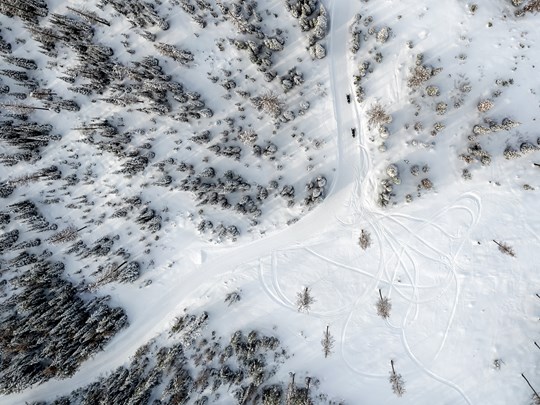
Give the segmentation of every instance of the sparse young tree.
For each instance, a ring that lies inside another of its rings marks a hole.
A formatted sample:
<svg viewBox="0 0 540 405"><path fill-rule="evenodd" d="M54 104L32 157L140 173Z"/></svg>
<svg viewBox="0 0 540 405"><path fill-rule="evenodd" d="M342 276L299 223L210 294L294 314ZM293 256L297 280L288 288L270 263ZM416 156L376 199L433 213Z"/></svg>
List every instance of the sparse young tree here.
<svg viewBox="0 0 540 405"><path fill-rule="evenodd" d="M495 240L493 240L494 243L498 245L499 251L510 256L514 257L516 256L514 251L512 247L506 243L504 242L499 242Z"/></svg>
<svg viewBox="0 0 540 405"><path fill-rule="evenodd" d="M224 302L228 303L228 306L231 306L232 304L237 302L241 300L241 297L240 292L242 291L234 291L229 293L228 293L225 298Z"/></svg>
<svg viewBox="0 0 540 405"><path fill-rule="evenodd" d="M332 354L335 342L335 341L334 337L330 334L329 330L329 326L327 326L326 329L323 334L323 339L322 337L321 343L323 350L323 352L326 359L330 354Z"/></svg>
<svg viewBox="0 0 540 405"><path fill-rule="evenodd" d="M404 395L406 391L404 386L405 382L401 374L397 374L395 371L394 364L393 360L391 360L391 364L392 370L390 373L389 381L391 384L393 392L399 397L403 396Z"/></svg>
<svg viewBox="0 0 540 405"><path fill-rule="evenodd" d="M362 228L361 233L359 239L359 244L362 249L365 250L369 247L371 246L371 236L369 232L363 229Z"/></svg>
<svg viewBox="0 0 540 405"><path fill-rule="evenodd" d="M384 319L385 319L389 318L392 306L389 298L387 297L383 297L382 294L381 289L379 289L379 298L376 305L377 309L377 314Z"/></svg>
<svg viewBox="0 0 540 405"><path fill-rule="evenodd" d="M304 287L304 288L301 292L297 293L297 296L296 305L299 312L309 312L311 306L315 301L316 300L312 297L311 292L309 287Z"/></svg>

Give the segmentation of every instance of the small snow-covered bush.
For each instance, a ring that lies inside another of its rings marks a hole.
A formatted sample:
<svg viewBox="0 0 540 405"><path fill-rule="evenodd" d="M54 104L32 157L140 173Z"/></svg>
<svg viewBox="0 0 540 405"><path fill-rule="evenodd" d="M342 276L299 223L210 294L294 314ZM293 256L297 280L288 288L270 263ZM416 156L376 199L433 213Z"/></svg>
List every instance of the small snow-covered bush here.
<svg viewBox="0 0 540 405"><path fill-rule="evenodd" d="M381 43L385 43L388 39L390 35L390 28L388 27L383 27L377 32L376 36L376 40Z"/></svg>
<svg viewBox="0 0 540 405"><path fill-rule="evenodd" d="M446 113L447 109L447 104L443 102L440 102L436 104L436 108L435 108L437 115L443 115Z"/></svg>
<svg viewBox="0 0 540 405"><path fill-rule="evenodd" d="M311 306L315 301L315 300L311 294L310 288L308 287L304 287L302 291L298 293L297 292L297 296L296 305L299 312L309 312Z"/></svg>
<svg viewBox="0 0 540 405"><path fill-rule="evenodd" d="M391 178L395 178L399 177L399 170L396 164L391 164L387 167L386 171L387 175Z"/></svg>
<svg viewBox="0 0 540 405"><path fill-rule="evenodd" d="M239 140L245 144L250 145L254 145L258 138L258 136L254 130L250 128L243 130L239 135Z"/></svg>
<svg viewBox="0 0 540 405"><path fill-rule="evenodd" d="M425 189L425 190L429 190L433 188L433 184L431 180L427 178L425 178L421 180L421 187Z"/></svg>
<svg viewBox="0 0 540 405"><path fill-rule="evenodd" d="M503 153L503 156L508 160L519 158L521 155L519 152L510 146L509 146L507 147L506 147Z"/></svg>
<svg viewBox="0 0 540 405"><path fill-rule="evenodd" d="M492 109L494 105L494 104L491 100L487 99L479 102L477 106L478 111L484 113L482 112L486 112Z"/></svg>
<svg viewBox="0 0 540 405"><path fill-rule="evenodd" d="M520 146L520 152L524 154L530 153L535 151L538 150L538 147L537 147L530 142L523 142Z"/></svg>
<svg viewBox="0 0 540 405"><path fill-rule="evenodd" d="M326 50L323 45L321 45L318 41L317 43L309 48L309 52L312 59L323 59L326 55Z"/></svg>
<svg viewBox="0 0 540 405"><path fill-rule="evenodd" d="M426 94L431 97L439 96L440 95L440 91L438 87L436 86L431 85L426 87Z"/></svg>

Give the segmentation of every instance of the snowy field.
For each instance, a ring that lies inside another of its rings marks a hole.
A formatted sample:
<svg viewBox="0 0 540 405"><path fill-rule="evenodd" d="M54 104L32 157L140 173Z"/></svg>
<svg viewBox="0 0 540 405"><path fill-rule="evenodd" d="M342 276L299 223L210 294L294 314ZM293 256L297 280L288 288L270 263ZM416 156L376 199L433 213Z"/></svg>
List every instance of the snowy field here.
<svg viewBox="0 0 540 405"><path fill-rule="evenodd" d="M108 23L92 22L94 42L111 48L111 82L86 94L69 90L93 82L79 73L80 44L67 40L48 54L39 50L40 43L30 35L30 22L6 15L9 5L38 2L7 0L0 10L0 35L12 48L0 62L1 80L10 89L0 95L0 119L51 125L58 137L32 151L32 156L8 165L17 145L0 138L1 212L12 216L0 229L1 322L31 310L8 305L33 285L19 281L39 259L65 263L62 276L84 302L109 295L108 308L122 308L129 324L91 336L106 339L84 356L70 375L59 373L41 353L48 369L24 386L1 385L0 404L49 403L108 376L120 366L127 367L143 344L156 344L148 363L155 365L157 348L181 342L187 355L201 339L226 340L238 330L277 337L287 354L264 355L272 370L264 373L264 384L258 386L255 372L242 396L226 386L196 386L184 402L165 395L168 376L148 389L148 395L118 403L306 404L523 405L540 403L532 389L540 393L539 274L540 110L540 2L496 0L434 2L405 0L312 0L314 28L306 31L281 0L251 2L153 1L155 11L166 23L138 27L112 6L121 1L46 1L49 21L54 12L80 18L66 7L94 12ZM30 88L5 70L22 70L9 62L9 56L34 60L38 69L26 69L39 88L52 88L59 98L75 100L79 110L55 109L50 100L12 95ZM282 45L258 45L262 54L275 46L267 67L234 41L255 39L240 17L250 5L256 12L249 21ZM0 338L0 373L7 380L10 359L41 351L5 329ZM155 54L167 79L138 89L143 80L128 69L134 62ZM50 225L34 232L12 205L30 199ZM209 313L203 327L173 335L179 315ZM184 63L156 51L159 42L192 52L193 60ZM108 120L127 141L112 141L93 127L97 119ZM257 106L255 96L279 95L279 114ZM40 238L39 245L9 245L6 234L20 228L20 241ZM268 384L283 384L283 396L274 403L263 393ZM308 390L309 398L291 394L291 374ZM31 174L53 165L59 169L59 178ZM333 341L326 358L321 343L326 329ZM191 5L207 24L203 27L180 3ZM206 358L191 369L214 368L217 360ZM57 242L62 229L74 229L77 236ZM201 180L217 193L214 201L200 189ZM234 3L242 4L242 13L223 12ZM21 104L48 108L21 113ZM301 309L300 297L304 290L312 299ZM49 340L49 331L38 330L40 342ZM181 83L185 91L174 93L171 81ZM64 403L94 403L76 396ZM323 19L328 19L323 34L315 32ZM146 158L144 167L135 167L134 158ZM302 79L287 77L294 66ZM223 302L234 291L240 300ZM52 289L46 300L59 301ZM389 303L386 314L376 304ZM58 78L73 75L74 84ZM128 268L137 274L113 272Z"/></svg>

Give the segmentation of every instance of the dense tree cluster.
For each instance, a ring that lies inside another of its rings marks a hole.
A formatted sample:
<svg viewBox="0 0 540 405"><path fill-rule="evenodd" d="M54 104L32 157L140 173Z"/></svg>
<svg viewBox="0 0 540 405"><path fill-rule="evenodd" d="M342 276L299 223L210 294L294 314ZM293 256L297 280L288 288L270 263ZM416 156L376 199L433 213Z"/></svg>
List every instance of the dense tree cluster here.
<svg viewBox="0 0 540 405"><path fill-rule="evenodd" d="M52 262L25 251L11 260L13 266L21 269L8 283L17 288L16 292L0 305L0 314L3 326L0 332L0 391L5 392L17 391L35 383L44 381L54 377L67 377L73 374L82 362L94 353L100 350L115 333L127 325L127 317L121 308L110 308L106 303L107 297L83 300L72 285L62 278L64 264ZM32 266L25 271L21 268ZM2 243L6 247L6 239Z"/></svg>
<svg viewBox="0 0 540 405"><path fill-rule="evenodd" d="M273 64L272 59L273 52L281 52L284 48L285 40L280 29L276 29L274 34L265 33L262 27L263 18L257 8L258 4L254 1L244 1L224 2L218 1L215 3L226 21L230 21L235 27L240 37L228 40L237 49L247 52L249 59L257 68L261 72L263 72L267 81L271 81L277 75L272 69Z"/></svg>
<svg viewBox="0 0 540 405"><path fill-rule="evenodd" d="M39 211L35 204L29 200L24 200L8 206L10 214L13 214L13 219L17 220L21 224L26 224L29 231L43 232L45 231L57 229L57 225L49 223L46 219Z"/></svg>
<svg viewBox="0 0 540 405"><path fill-rule="evenodd" d="M9 181L0 182L0 198L6 198L10 196L18 185L26 185L33 182L51 180L56 180L61 178L61 174L57 166L51 166L46 168L41 169L33 173L9 180Z"/></svg>
<svg viewBox="0 0 540 405"><path fill-rule="evenodd" d="M376 65L381 63L383 59L383 55L381 47L391 38L391 29L386 26L379 27L375 26L373 16L364 17L360 14L355 14L353 22L349 25L350 39L350 53L357 54L362 46L368 48L362 54L362 59L358 64L358 73L353 76L353 80L355 87L355 93L356 99L359 103L364 101L365 97L365 90L363 83L367 75L373 73Z"/></svg>
<svg viewBox="0 0 540 405"><path fill-rule="evenodd" d="M1 53L5 55L10 54L11 52L12 47L11 44L5 41L1 34L2 31L0 29L0 53Z"/></svg>
<svg viewBox="0 0 540 405"><path fill-rule="evenodd" d="M198 175L189 175L180 182L180 188L193 194L199 205L205 205L207 204L221 207L223 209L234 209L236 212L254 219L259 217L261 213L259 205L261 201L260 194L256 197L252 197L249 193L252 187L243 177L230 170L226 171L221 177L216 177L214 168L207 168ZM234 206L232 205L233 199L238 201ZM203 229L208 228L208 224L202 226Z"/></svg>
<svg viewBox="0 0 540 405"><path fill-rule="evenodd" d="M108 296L99 298L81 294L65 277L64 263L52 261L53 253L45 247L49 245L76 241L78 229L68 228L52 234L48 233L58 229L57 225L48 221L40 212L35 203L28 199L9 204L6 212L0 213L0 221L5 230L0 238L0 251L3 257L0 285L9 291L0 302L0 320L3 326L0 332L0 391L6 393L20 390L54 377L64 378L73 374L82 362L98 351L121 329L127 326L127 317L121 308L112 308L107 305ZM60 176L57 168L53 166L37 171L16 181L20 182L35 181L44 178L54 180ZM98 256L108 253L112 246L111 239L101 238L85 251L81 250L84 254ZM138 267L130 263L122 274L138 272ZM36 233L52 235L48 237L37 237Z"/></svg>
<svg viewBox="0 0 540 405"><path fill-rule="evenodd" d="M0 14L22 20L0 33L0 129L0 165L11 167L0 181L0 194L6 208L0 212L0 323L0 391L7 394L53 378L64 378L73 374L81 363L102 349L119 330L129 325L124 310L107 305L108 298L94 295L107 283L133 283L153 262L147 255L168 220L167 208L147 200L154 186L187 191L199 207L199 216L188 215L214 241L236 240L245 223L256 226L266 199L283 198L289 206L294 205L295 190L278 176L267 184L256 184L240 168L249 166L244 157L279 168L282 142L264 138L264 130L256 133L249 115L242 127L234 123L236 117L222 118L227 128L219 140L206 128L215 125L206 120L215 114L206 104L206 96L189 89L179 79L198 57L180 43L165 43L159 32L168 28L160 2L101 0L95 10L61 5L49 11L44 0L0 0ZM120 368L108 378L80 391L59 403L123 403L127 400L142 403L165 387L158 403L176 403L182 398L209 397L220 387L231 386L239 403L260 400L269 404L286 394L281 384L268 384L279 342L273 337L237 332L223 348L194 332L188 345L185 324L180 342L170 347L150 347L140 352L130 367ZM235 26L238 34L230 43L247 54L265 81L280 80L274 87L280 92L303 90L304 78L298 67L277 72L272 59L285 49L285 36L279 28L267 33L255 1L217 2L217 7L203 0L182 0L177 3L204 29L209 12L217 26L218 12ZM254 106L282 122L291 121L297 112L287 111L282 97L269 92L252 99ZM237 104L238 110L258 114L249 105L251 95L243 87L245 75L232 76L234 69L216 82L232 97L240 96L246 105ZM133 33L120 33L127 55L116 42L117 31L108 28L124 17L133 25ZM202 212L209 207L227 210L234 218L222 221ZM217 155L215 167L198 164L199 152ZM310 191L310 203L324 196L317 178ZM127 250L122 245L120 235L110 229L121 229L135 246ZM322 38L323 19L319 10L312 33ZM173 154L182 147L196 150L178 159ZM127 40L133 34L142 46L132 49ZM166 152L162 139L175 144ZM60 81L46 82L56 76ZM136 128L144 120L144 129Z"/></svg>
<svg viewBox="0 0 540 405"><path fill-rule="evenodd" d="M317 0L287 0L285 4L286 8L291 15L298 20L301 30L308 34L309 52L313 59L323 59L326 55L326 51L321 42L326 36L328 29L328 18L327 13L323 5Z"/></svg>
<svg viewBox="0 0 540 405"><path fill-rule="evenodd" d="M238 404L259 403L266 405L308 405L314 403L314 391L311 377L306 378L305 386L297 383L293 373L288 384L279 381L269 382L286 353L276 337L264 335L254 330L247 332L240 330L233 333L229 339L205 331L208 323L208 313L203 313L197 316L188 314L178 318L172 328L168 345L159 345L154 340L139 348L128 365L119 367L113 373L50 403L54 405L111 403L166 404L207 404L220 399L228 398ZM41 401L32 405L45 405Z"/></svg>
<svg viewBox="0 0 540 405"><path fill-rule="evenodd" d="M324 199L325 195L325 190L327 183L326 178L322 176L318 176L318 177L311 181L307 183L306 188L307 195L304 200L304 204L310 208L319 203Z"/></svg>
<svg viewBox="0 0 540 405"><path fill-rule="evenodd" d="M48 13L48 8L45 0L3 0L0 4L0 13L4 14L9 17L16 16L26 21L37 22L39 17L45 17Z"/></svg>
<svg viewBox="0 0 540 405"><path fill-rule="evenodd" d="M180 0L179 4L183 11L184 11L192 16L192 20L201 28L205 28L207 24L205 19L207 10L209 11L213 17L217 17L217 14L214 10L211 4L203 0L199 0L195 1L195 5L191 4L189 0Z"/></svg>

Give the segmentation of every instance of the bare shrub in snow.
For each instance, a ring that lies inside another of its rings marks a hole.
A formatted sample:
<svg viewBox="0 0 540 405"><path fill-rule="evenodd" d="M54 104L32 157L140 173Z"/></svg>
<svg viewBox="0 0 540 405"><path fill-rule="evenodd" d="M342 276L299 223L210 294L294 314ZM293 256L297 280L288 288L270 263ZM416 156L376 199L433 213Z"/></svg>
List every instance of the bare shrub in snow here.
<svg viewBox="0 0 540 405"><path fill-rule="evenodd" d="M269 91L264 94L260 96L252 98L251 101L256 108L263 111L269 115L274 118L278 118L282 113L285 106L284 102L281 100L277 94L271 91Z"/></svg>
<svg viewBox="0 0 540 405"><path fill-rule="evenodd" d="M411 74L408 79L407 82L408 87L412 88L416 88L420 86L431 78L433 74L433 69L426 66L420 65L421 66L416 66L412 69Z"/></svg>
<svg viewBox="0 0 540 405"><path fill-rule="evenodd" d="M384 319L385 319L389 318L392 306L389 298L387 297L383 297L382 294L381 290L379 288L379 298L376 304L377 310L377 314Z"/></svg>
<svg viewBox="0 0 540 405"><path fill-rule="evenodd" d="M495 240L493 240L494 243L498 245L499 251L510 256L515 257L515 252L511 246L504 242L499 242Z"/></svg>
<svg viewBox="0 0 540 405"><path fill-rule="evenodd" d="M393 360L391 360L391 364L392 370L390 373L389 382L390 382L392 387L392 391L399 397L403 396L404 395L406 391L404 385L405 383L403 378L401 374L397 374L395 371L394 364Z"/></svg>
<svg viewBox="0 0 540 405"><path fill-rule="evenodd" d="M309 287L304 287L304 288L301 292L297 293L296 305L299 312L309 312L311 306L315 301L316 300L312 297L311 292Z"/></svg>
<svg viewBox="0 0 540 405"><path fill-rule="evenodd" d="M393 118L388 114L385 109L380 103L376 103L370 107L367 111L368 120L368 124L373 127L374 126L379 126L391 123Z"/></svg>
<svg viewBox="0 0 540 405"><path fill-rule="evenodd" d="M371 244L371 236L369 232L363 229L362 228L358 243L363 250L366 250Z"/></svg>

